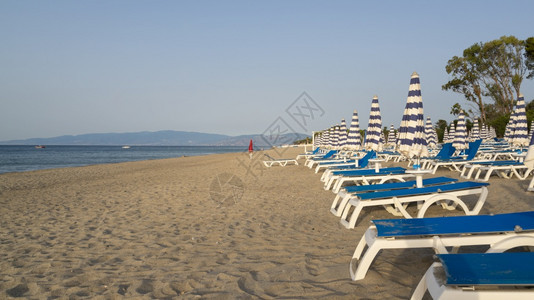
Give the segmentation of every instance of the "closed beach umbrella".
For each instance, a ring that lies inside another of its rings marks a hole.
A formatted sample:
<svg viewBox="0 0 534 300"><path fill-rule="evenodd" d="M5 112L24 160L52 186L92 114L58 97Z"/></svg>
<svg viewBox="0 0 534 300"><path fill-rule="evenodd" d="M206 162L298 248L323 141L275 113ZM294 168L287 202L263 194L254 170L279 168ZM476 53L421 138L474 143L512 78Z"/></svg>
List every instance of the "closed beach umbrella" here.
<svg viewBox="0 0 534 300"><path fill-rule="evenodd" d="M336 149L340 148L339 147L339 126L337 123L333 128L333 142L332 146Z"/></svg>
<svg viewBox="0 0 534 300"><path fill-rule="evenodd" d="M443 143L448 143L449 141L449 133L447 127L444 128Z"/></svg>
<svg viewBox="0 0 534 300"><path fill-rule="evenodd" d="M397 137L399 146L398 151L408 158L426 156L428 153L424 129L424 125L423 106L420 85L420 80L418 74L415 72L411 75L409 91L406 104L402 118L401 125L399 129L399 133Z"/></svg>
<svg viewBox="0 0 534 300"><path fill-rule="evenodd" d="M489 139L489 133L486 126L483 123L480 129L480 137L482 140L486 140Z"/></svg>
<svg viewBox="0 0 534 300"><path fill-rule="evenodd" d="M432 122L430 117L427 117L425 127L425 135L427 142L427 147L430 148L435 148L437 143L437 137L434 129L432 125Z"/></svg>
<svg viewBox="0 0 534 300"><path fill-rule="evenodd" d="M474 121L473 126L470 133L470 137L472 140L473 141L480 139L480 135L479 126L478 118L475 118Z"/></svg>
<svg viewBox="0 0 534 300"><path fill-rule="evenodd" d="M526 147L529 143L528 134L527 119L525 107L525 103L523 95L521 94L518 99L516 105L515 118L514 123L512 128L513 134L512 132L511 145L518 147Z"/></svg>
<svg viewBox="0 0 534 300"><path fill-rule="evenodd" d="M382 125L382 123L379 104L377 95L375 95L372 100L371 108L368 127L366 133L366 142L365 146L367 150L381 151L380 137Z"/></svg>
<svg viewBox="0 0 534 300"><path fill-rule="evenodd" d="M322 144L324 147L328 147L330 146L330 142L329 129L326 129L325 131L324 129L321 140Z"/></svg>
<svg viewBox="0 0 534 300"><path fill-rule="evenodd" d="M529 140L532 140L532 138L534 131L534 120L532 121L531 121L530 125Z"/></svg>
<svg viewBox="0 0 534 300"><path fill-rule="evenodd" d="M252 160L253 150L253 141L254 140L250 139L248 150L249 154L249 156Z"/></svg>
<svg viewBox="0 0 534 300"><path fill-rule="evenodd" d="M465 119L465 115L463 111L461 111L459 117L456 127L455 132L453 144L453 147L457 150L463 150L467 148L468 147L467 140L466 126Z"/></svg>
<svg viewBox="0 0 534 300"><path fill-rule="evenodd" d="M347 144L347 131L345 119L341 119L341 124L339 128L339 138L338 147L341 148L346 148Z"/></svg>
<svg viewBox="0 0 534 300"><path fill-rule="evenodd" d="M349 149L356 150L360 150L361 148L361 137L360 132L358 115L357 110L354 110L348 135L347 142Z"/></svg>
<svg viewBox="0 0 534 300"><path fill-rule="evenodd" d="M455 138L455 127L454 123L451 123L450 125L448 138L448 142L453 143Z"/></svg>
<svg viewBox="0 0 534 300"><path fill-rule="evenodd" d="M390 126L390 127L387 139L387 143L390 147L394 147L396 143L396 137L394 127L392 123Z"/></svg>

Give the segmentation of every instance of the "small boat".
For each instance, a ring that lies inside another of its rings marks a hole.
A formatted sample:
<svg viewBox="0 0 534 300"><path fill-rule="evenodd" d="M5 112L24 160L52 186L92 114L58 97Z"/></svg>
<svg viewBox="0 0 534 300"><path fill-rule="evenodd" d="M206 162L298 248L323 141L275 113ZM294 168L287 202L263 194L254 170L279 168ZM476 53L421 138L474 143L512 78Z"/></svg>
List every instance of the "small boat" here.
<svg viewBox="0 0 534 300"><path fill-rule="evenodd" d="M35 148L38 149L42 149L47 148L43 145L36 145Z"/></svg>
<svg viewBox="0 0 534 300"><path fill-rule="evenodd" d="M130 149L130 146L124 145L126 146L122 146L122 149Z"/></svg>

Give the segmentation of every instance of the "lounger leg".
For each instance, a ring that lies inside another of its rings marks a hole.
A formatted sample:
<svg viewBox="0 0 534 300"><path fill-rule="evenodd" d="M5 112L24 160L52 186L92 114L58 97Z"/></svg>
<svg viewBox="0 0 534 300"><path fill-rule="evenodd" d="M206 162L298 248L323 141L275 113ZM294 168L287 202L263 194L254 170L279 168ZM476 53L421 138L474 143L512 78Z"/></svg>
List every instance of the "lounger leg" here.
<svg viewBox="0 0 534 300"><path fill-rule="evenodd" d="M341 196L337 195L331 207L331 211L335 216L339 217L341 216L348 201L350 200L351 196L350 194L346 194ZM340 200L342 201L340 201L338 205L338 202Z"/></svg>
<svg viewBox="0 0 534 300"><path fill-rule="evenodd" d="M343 211L342 217L340 222L347 228L350 229L354 228L357 222L359 215L360 214L362 210L364 205L363 205L362 201L361 201L357 199L351 199ZM354 209L347 222L347 218L348 214L350 211L351 206L354 206Z"/></svg>
<svg viewBox="0 0 534 300"><path fill-rule="evenodd" d="M480 167L478 166L472 165L469 172L468 173L465 178L466 179L470 179L474 172L475 171Z"/></svg>
<svg viewBox="0 0 534 300"><path fill-rule="evenodd" d="M346 181L345 178L342 177L338 179L336 183L333 187L332 189L334 193L339 193L339 192L342 187L344 182Z"/></svg>
<svg viewBox="0 0 534 300"><path fill-rule="evenodd" d="M527 191L534 191L534 175L533 177L528 187L527 186Z"/></svg>
<svg viewBox="0 0 534 300"><path fill-rule="evenodd" d="M324 188L325 190L329 190L334 183L334 182L340 178L339 176L331 176L331 177L327 183L326 183Z"/></svg>
<svg viewBox="0 0 534 300"><path fill-rule="evenodd" d="M350 264L350 271L351 277L353 281L360 280L364 279L367 272L379 251L382 250L378 247L373 247L373 245L367 247L366 252L360 260L361 255L363 251L367 245L366 240L364 235L361 239L352 257ZM357 260L357 266L355 271L354 268L355 260Z"/></svg>
<svg viewBox="0 0 534 300"><path fill-rule="evenodd" d="M440 285L436 280L434 273L435 268L442 266L440 263L433 263L429 269L427 270L418 284L411 297L411 300L422 300L427 290L430 292L433 299L440 299L440 295L443 294L443 289Z"/></svg>

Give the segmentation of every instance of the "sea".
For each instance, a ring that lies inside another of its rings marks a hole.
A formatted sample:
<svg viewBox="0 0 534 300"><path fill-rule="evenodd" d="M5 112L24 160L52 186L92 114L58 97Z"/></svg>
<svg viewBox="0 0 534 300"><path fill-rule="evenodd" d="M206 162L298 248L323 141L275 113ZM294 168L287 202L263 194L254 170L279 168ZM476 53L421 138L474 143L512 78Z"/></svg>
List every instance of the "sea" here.
<svg viewBox="0 0 534 300"><path fill-rule="evenodd" d="M37 148L32 145L0 145L0 173L19 172L46 169L61 168L135 161L161 159L188 156L195 156L221 153L240 152L247 152L249 147L243 146L130 146L128 149L121 146L94 146L48 145L44 148Z"/></svg>

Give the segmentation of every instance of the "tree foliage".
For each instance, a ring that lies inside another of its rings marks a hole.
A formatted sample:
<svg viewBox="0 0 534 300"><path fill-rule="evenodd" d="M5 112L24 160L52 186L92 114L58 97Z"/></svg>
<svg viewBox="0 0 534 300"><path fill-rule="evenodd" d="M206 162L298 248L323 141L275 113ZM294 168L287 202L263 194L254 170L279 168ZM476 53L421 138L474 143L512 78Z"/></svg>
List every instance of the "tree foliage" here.
<svg viewBox="0 0 534 300"><path fill-rule="evenodd" d="M504 36L493 41L476 43L464 50L461 57L455 56L448 61L446 72L452 76L451 80L442 86L442 90L450 90L464 95L465 99L474 106L480 115L481 122L487 124L492 123L494 119L511 114L516 100L519 96L521 85L525 76L534 77L534 38L530 38L525 41L520 40L513 36ZM460 104L455 104L450 113L456 115L460 108ZM491 104L485 103L485 99L492 100Z"/></svg>
<svg viewBox="0 0 534 300"><path fill-rule="evenodd" d="M534 78L534 37L530 37L525 40L525 54L526 66L529 71L530 71L528 75L527 76L528 80Z"/></svg>

